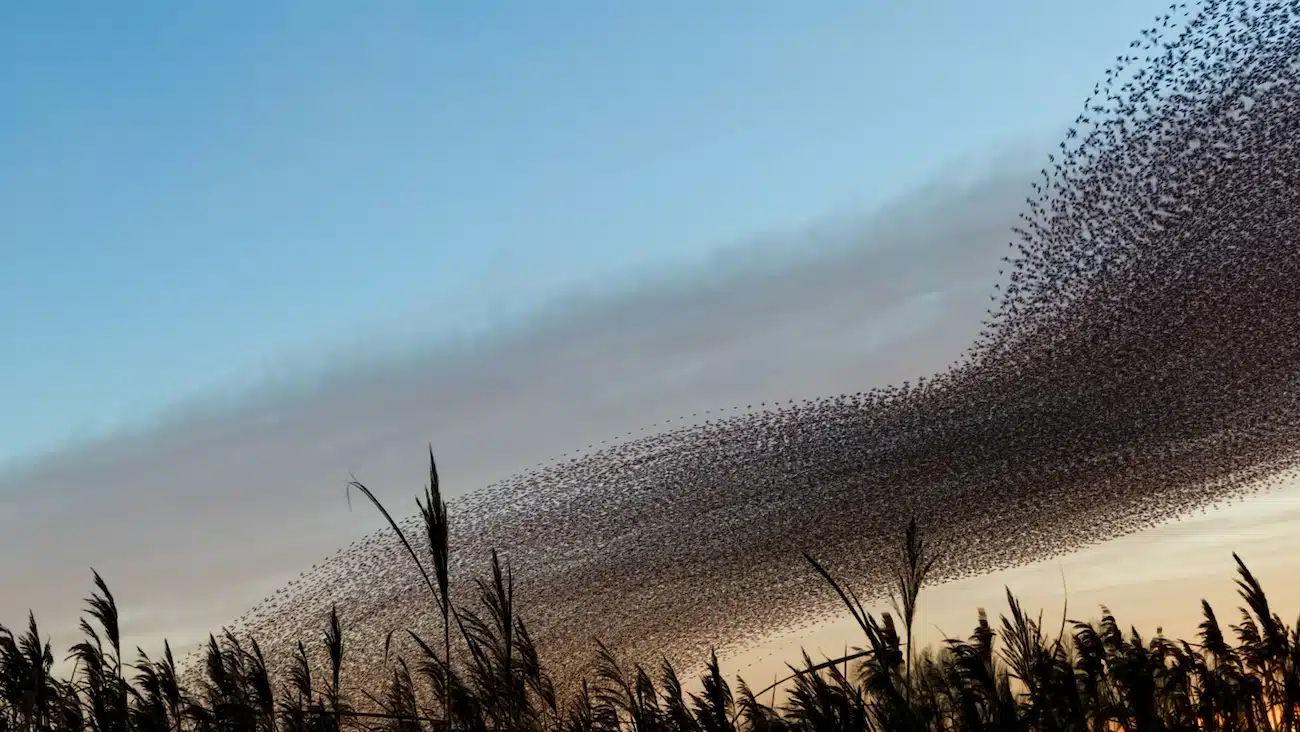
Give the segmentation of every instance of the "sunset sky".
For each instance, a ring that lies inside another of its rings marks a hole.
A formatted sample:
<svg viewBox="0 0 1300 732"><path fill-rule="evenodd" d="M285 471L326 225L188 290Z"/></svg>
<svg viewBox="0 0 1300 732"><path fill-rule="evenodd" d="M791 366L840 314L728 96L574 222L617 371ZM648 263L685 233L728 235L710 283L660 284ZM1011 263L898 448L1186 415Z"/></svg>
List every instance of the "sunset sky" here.
<svg viewBox="0 0 1300 732"><path fill-rule="evenodd" d="M1009 613L1005 592L1009 588L1035 619L1041 610L1044 632L1053 639L1062 627L1063 612L1069 621L1095 622L1101 617L1103 604L1126 631L1134 627L1148 639L1159 629L1169 637L1194 639L1202 618L1200 599L1208 599L1225 629L1238 622L1243 604L1236 588L1237 567L1232 555L1235 551L1260 581L1275 611L1289 624L1300 614L1300 588L1294 580L1300 540L1295 529L1300 525L1300 479L1292 478L1282 488L1081 550L1066 557L937 586L923 593L916 620L917 646L937 645L947 638L968 639L977 622L978 608L984 607L995 629L1000 627L1000 617ZM844 649L868 645L848 613L841 618L768 638L722 662L728 675L739 674L757 690L790 673L785 663L797 663L804 648L814 662L845 656ZM887 602L867 603L872 614L892 611ZM931 538L942 555L942 535ZM854 590L865 595L874 589L857 585ZM1066 622L1066 632L1071 634L1074 624Z"/></svg>
<svg viewBox="0 0 1300 732"><path fill-rule="evenodd" d="M1027 184L1102 72L1166 3L1143 0L866 3L835 0L816 2L616 3L564 0L549 3L295 2L25 4L0 11L0 489L0 624L19 625L31 607L66 648L94 564L118 594L131 643L150 648L163 634L183 645L206 635L318 560L380 525L373 514L347 511L342 485L353 471L398 508L420 487L423 445L438 449L453 497L602 439L711 407L860 390L943 368L971 341ZM1289 489L1231 510L1091 549L1065 561L1073 608L1109 601L1125 622L1156 623L1149 600L1175 600L1166 629L1191 627L1199 595L1231 596L1231 549L1247 553L1289 613L1281 564L1300 493ZM927 620L966 636L978 603L1000 612L1002 583L1020 587L1030 608L1059 602L1060 562L939 589ZM834 627L756 648L747 663L806 641L837 645L844 635Z"/></svg>

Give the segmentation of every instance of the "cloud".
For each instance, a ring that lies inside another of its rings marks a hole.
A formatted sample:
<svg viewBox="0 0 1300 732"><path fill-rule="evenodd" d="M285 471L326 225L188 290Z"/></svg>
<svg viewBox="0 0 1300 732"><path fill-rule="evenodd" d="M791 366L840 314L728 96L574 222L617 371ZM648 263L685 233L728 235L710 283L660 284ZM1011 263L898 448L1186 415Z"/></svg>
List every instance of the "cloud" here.
<svg viewBox="0 0 1300 732"><path fill-rule="evenodd" d="M555 303L530 318L461 340L414 343L316 369L204 405L176 410L165 419L88 444L70 446L0 475L1 534L12 549L0 559L0 602L0 623L17 626L31 606L57 645L66 648L94 566L104 575L123 609L125 635L149 649L164 635L185 644L217 628L322 558L381 525L368 506L350 512L342 489L351 472L368 484L398 513L405 513L424 480L423 449L435 446L447 494L455 497L567 452L709 410L860 390L939 370L958 357L977 333L1028 179L1024 166L1002 163L993 173L954 184L937 183L879 211L724 250L701 266L636 279L626 277Z"/></svg>

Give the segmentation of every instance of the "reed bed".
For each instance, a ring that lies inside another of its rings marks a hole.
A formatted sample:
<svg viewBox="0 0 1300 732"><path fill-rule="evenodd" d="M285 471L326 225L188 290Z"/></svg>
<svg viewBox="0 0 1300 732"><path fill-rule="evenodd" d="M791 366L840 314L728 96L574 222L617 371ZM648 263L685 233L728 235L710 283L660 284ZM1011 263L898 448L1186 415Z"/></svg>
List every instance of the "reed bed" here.
<svg viewBox="0 0 1300 732"><path fill-rule="evenodd" d="M1106 608L1096 623L1068 620L1047 627L1008 591L1006 611L994 623L981 608L971 635L915 651L910 644L917 601L941 556L926 542L915 521L900 532L890 591L893 611L875 616L864 609L857 592L809 553L804 559L855 619L863 642L841 658L792 660L788 677L763 689L723 677L716 653L707 659L692 693L670 659L625 658L596 639L597 661L567 694L559 691L515 601L514 576L493 553L490 574L461 589L450 586L447 512L430 455L430 484L418 500L423 532L409 537L365 485L352 483L385 516L426 583L432 608L444 621L441 639L408 634L418 651L412 658L390 653L392 635L386 639L382 656L388 683L381 689L346 689L343 671L349 660L342 617L331 610L320 636L299 641L283 679L273 673L257 641L226 631L211 636L188 671L167 646L159 659L137 649L131 662L120 631L117 599L97 572L80 627L84 639L67 651L74 668L66 678L54 673L55 653L33 616L15 631L0 625L0 732L324 732L336 730L582 732L1002 731L1198 730L1291 732L1300 728L1300 622L1288 626L1270 604L1259 582L1237 555L1238 622L1227 626L1204 600L1199 634L1189 641L1127 630Z"/></svg>

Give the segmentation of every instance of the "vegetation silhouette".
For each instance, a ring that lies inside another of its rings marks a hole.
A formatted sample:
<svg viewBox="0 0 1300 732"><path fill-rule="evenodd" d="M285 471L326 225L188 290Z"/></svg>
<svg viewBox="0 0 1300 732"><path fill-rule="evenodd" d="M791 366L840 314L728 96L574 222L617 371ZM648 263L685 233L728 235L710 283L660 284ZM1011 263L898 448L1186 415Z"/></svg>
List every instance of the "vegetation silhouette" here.
<svg viewBox="0 0 1300 732"><path fill-rule="evenodd" d="M422 498L423 540L412 541L367 487L353 483L388 520L422 573L426 563L436 568L427 585L432 603L446 620L442 649L411 631L419 653L413 659L385 654L386 688L345 690L342 680L348 650L339 613L331 610L318 643L297 642L287 678L277 686L257 640L242 641L228 630L210 637L187 684L168 644L158 661L137 650L135 663L125 662L117 602L98 572L80 627L85 639L71 648L72 675L64 680L52 672L56 657L32 615L20 634L0 626L0 732L340 732L350 730L488 732L966 732L1008 730L1067 732L1200 730L1292 732L1300 728L1300 623L1289 627L1273 609L1255 576L1236 554L1241 620L1226 633L1210 604L1202 600L1203 622L1194 642L1127 632L1106 608L1096 623L1064 620L1054 638L1007 590L1008 612L995 628L982 608L972 635L914 653L908 641L917 600L938 557L912 521L894 557L897 583L890 594L904 627L888 611L877 617L865 610L857 593L809 554L804 558L831 588L861 629L866 644L839 658L815 662L806 654L785 680L756 692L739 677L733 691L713 652L704 666L699 692L687 693L674 663L663 657L656 668L626 660L597 640L597 661L568 698L558 695L515 600L513 574L493 553L490 576L473 581L473 603L456 602L439 569L449 553L435 463L430 455L431 481ZM777 685L787 687L784 702L776 703Z"/></svg>

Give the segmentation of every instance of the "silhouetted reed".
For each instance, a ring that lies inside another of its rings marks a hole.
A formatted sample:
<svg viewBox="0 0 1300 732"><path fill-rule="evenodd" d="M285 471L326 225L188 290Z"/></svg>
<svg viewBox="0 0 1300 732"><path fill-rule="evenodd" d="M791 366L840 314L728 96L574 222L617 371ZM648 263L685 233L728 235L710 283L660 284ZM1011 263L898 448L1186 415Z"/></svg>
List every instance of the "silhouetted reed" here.
<svg viewBox="0 0 1300 732"><path fill-rule="evenodd" d="M453 602L450 582L443 570L449 550L435 464L430 456L430 484L420 501L424 544L413 543L370 490L353 482L385 516L423 572L425 552L435 569L427 584L434 605L447 622L441 645L410 633L418 652L412 659L390 653L391 638L385 643L386 689L345 689L342 673L348 658L343 619L335 609L324 619L325 631L316 643L299 642L282 679L272 673L256 640L225 631L208 637L187 682L167 644L159 661L138 650L135 664L124 663L116 601L98 572L80 628L85 639L71 648L72 672L66 680L53 673L54 655L32 616L20 635L0 626L0 732L340 732L344 730L426 731L619 732L1041 731L1190 730L1292 732L1300 728L1300 624L1288 626L1269 604L1261 584L1237 557L1240 622L1226 630L1205 600L1197 639L1190 641L1126 632L1106 607L1097 623L1065 621L1053 635L1007 591L1007 609L996 629L982 608L972 635L914 653L910 641L917 602L936 559L914 521L905 529L895 561L894 611L875 616L865 610L856 591L807 553L805 557L856 621L865 643L840 657L816 662L805 653L786 678L756 692L740 678L733 685L723 676L716 653L707 659L695 693L687 692L672 660L628 659L596 640L597 661L562 701L515 602L513 574L493 553L490 576L476 580L467 601Z"/></svg>

